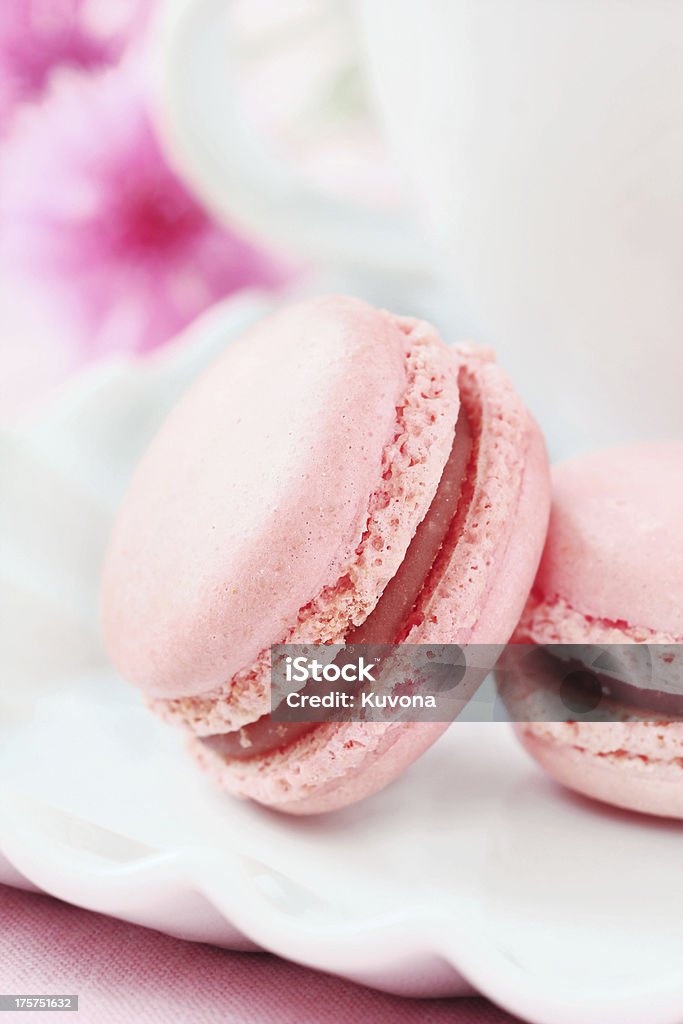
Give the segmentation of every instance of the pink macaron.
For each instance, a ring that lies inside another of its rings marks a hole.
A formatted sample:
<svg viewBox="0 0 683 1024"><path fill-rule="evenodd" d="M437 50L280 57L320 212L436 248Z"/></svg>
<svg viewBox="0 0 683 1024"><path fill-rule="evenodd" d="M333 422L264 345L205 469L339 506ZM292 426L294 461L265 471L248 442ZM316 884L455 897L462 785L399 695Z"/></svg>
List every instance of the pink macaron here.
<svg viewBox="0 0 683 1024"><path fill-rule="evenodd" d="M526 749L557 780L581 793L618 806L664 816L683 818L683 656L683 522L683 442L661 442L597 452L553 467L553 501L548 536L537 578L515 635L517 642L541 645L584 645L599 665L610 665L604 717L598 707L589 720L529 721L515 726ZM538 693L526 698L538 709Z"/></svg>
<svg viewBox="0 0 683 1024"><path fill-rule="evenodd" d="M538 566L549 515L549 478L545 448L539 430L490 352L470 346L448 348L429 324L381 311L353 298L328 297L285 308L249 330L195 382L171 413L137 467L112 533L103 574L102 615L105 639L114 663L165 719L187 729L196 758L227 791L293 813L316 813L349 804L383 787L435 741L447 724L434 722L324 722L301 733L273 726L270 716L270 647L279 643L506 643L518 620Z"/></svg>

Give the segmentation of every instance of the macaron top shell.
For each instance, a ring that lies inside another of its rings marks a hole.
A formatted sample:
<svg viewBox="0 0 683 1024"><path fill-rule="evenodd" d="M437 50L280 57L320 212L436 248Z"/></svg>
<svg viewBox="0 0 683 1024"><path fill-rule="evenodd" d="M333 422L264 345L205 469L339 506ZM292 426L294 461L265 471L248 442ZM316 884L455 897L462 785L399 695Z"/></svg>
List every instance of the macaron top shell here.
<svg viewBox="0 0 683 1024"><path fill-rule="evenodd" d="M553 499L548 537L532 596L536 604L542 600L547 607L558 601L563 607L563 615L594 619L623 633L644 628L666 640L683 638L683 442L670 441L599 451L558 465L552 469Z"/></svg>
<svg viewBox="0 0 683 1024"><path fill-rule="evenodd" d="M223 684L276 642L283 642L305 608L326 588L335 586L354 562L368 522L370 500L381 489L387 448L393 444L398 457L410 442L401 433L410 369L406 360L406 333L398 319L351 298L333 297L292 306L263 321L227 350L178 403L138 466L113 532L104 569L103 624L108 647L120 671L152 696L169 697L199 694ZM433 369L413 371L412 384L418 402L432 404L423 416L427 454L404 504L413 516L393 553L376 559L377 596L403 556L413 532L429 506L451 446L458 409L457 370L442 342L427 345Z"/></svg>

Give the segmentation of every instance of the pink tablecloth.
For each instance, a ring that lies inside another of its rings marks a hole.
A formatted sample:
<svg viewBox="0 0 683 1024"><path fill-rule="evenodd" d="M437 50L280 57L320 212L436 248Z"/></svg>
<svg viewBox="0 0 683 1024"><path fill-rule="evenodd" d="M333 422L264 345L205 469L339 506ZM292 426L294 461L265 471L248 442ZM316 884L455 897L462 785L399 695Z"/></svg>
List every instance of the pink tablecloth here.
<svg viewBox="0 0 683 1024"><path fill-rule="evenodd" d="M80 994L80 1013L44 1012L2 1013L2 1023L15 1019L26 1024L38 1019L49 1024L176 1024L332 1024L339 1021L361 1021L365 1024L441 1024L513 1024L513 1018L481 999L415 1001L385 995L261 954L238 954L183 941L69 906L51 898L0 886L0 993Z"/></svg>

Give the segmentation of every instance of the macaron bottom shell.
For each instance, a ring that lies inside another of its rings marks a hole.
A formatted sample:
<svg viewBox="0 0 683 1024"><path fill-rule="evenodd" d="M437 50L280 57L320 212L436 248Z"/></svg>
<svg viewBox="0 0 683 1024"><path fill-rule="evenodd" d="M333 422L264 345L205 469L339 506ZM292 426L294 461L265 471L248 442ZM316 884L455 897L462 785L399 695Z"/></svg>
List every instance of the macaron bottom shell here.
<svg viewBox="0 0 683 1024"><path fill-rule="evenodd" d="M683 819L683 724L667 722L639 723L520 723L515 726L518 737L529 754L559 783L588 797L622 808L664 817Z"/></svg>

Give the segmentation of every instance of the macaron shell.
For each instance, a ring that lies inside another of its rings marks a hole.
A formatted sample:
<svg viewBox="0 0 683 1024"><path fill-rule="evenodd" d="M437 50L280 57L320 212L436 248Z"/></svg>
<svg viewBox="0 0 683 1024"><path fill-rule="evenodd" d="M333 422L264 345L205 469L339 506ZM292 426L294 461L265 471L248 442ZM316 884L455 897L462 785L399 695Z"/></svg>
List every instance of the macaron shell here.
<svg viewBox="0 0 683 1024"><path fill-rule="evenodd" d="M361 800L384 788L434 743L447 727L445 723L371 723L326 724L318 726L295 745L264 760L227 762L196 739L190 741L190 750L197 761L221 788L239 797L251 799L290 814L305 815L332 811Z"/></svg>
<svg viewBox="0 0 683 1024"><path fill-rule="evenodd" d="M342 642L352 626L364 622L402 562L407 549L432 500L452 448L455 424L459 408L458 376L459 362L429 324L407 318L391 317L401 334L407 382L395 414L394 432L382 452L381 469L367 498L362 535L338 578L298 611L290 628L284 635L273 636L254 662L222 681L221 685L196 695L152 699L152 707L166 719L186 725L199 734L233 731L269 712L270 643Z"/></svg>
<svg viewBox="0 0 683 1024"><path fill-rule="evenodd" d="M461 362L462 380L467 376L468 400L472 410L479 406L481 435L476 478L472 481L468 517L459 527L464 529L464 551L456 548L440 569L440 583L429 595L425 613L410 632L410 643L505 643L515 627L538 566L548 519L550 499L548 463L542 436L501 369L480 349L453 350ZM334 810L378 791L421 755L443 733L450 723L353 723L321 725L283 751L264 758L227 762L198 741L191 742L194 754L220 785L237 796L247 797L291 813L306 814Z"/></svg>
<svg viewBox="0 0 683 1024"><path fill-rule="evenodd" d="M641 643L669 645L683 642L682 637L638 624L619 620L615 621L587 615L575 609L561 596L546 601L536 588L529 598L513 636L517 643L593 645Z"/></svg>
<svg viewBox="0 0 683 1024"><path fill-rule="evenodd" d="M405 334L396 318L351 298L326 298L287 308L253 328L203 375L173 411L142 460L129 489L110 542L103 581L103 625L108 648L121 673L154 698L192 697L219 687L250 665L274 642L283 641L306 604L337 581L353 561L367 523L369 498L378 488L385 449L396 437L397 413L406 392ZM428 505L450 446L457 410L457 389L453 377L452 398L443 396L434 451L415 522L410 524L405 546Z"/></svg>
<svg viewBox="0 0 683 1024"><path fill-rule="evenodd" d="M405 639L413 643L506 643L512 633L531 588L546 537L550 506L550 479L545 441L535 421L523 404L507 376L487 350L471 346L455 347L461 366L459 378L461 399L477 432L476 466L465 491L464 517L452 525L458 545L445 544L425 589Z"/></svg>
<svg viewBox="0 0 683 1024"><path fill-rule="evenodd" d="M683 818L683 723L527 723L516 725L516 731L523 745L534 759L560 783L589 797L623 808L671 818Z"/></svg>
<svg viewBox="0 0 683 1024"><path fill-rule="evenodd" d="M557 465L552 471L553 501L548 539L534 589L548 604L559 598L582 615L628 626L636 626L683 639L683 442L670 441L601 451Z"/></svg>

